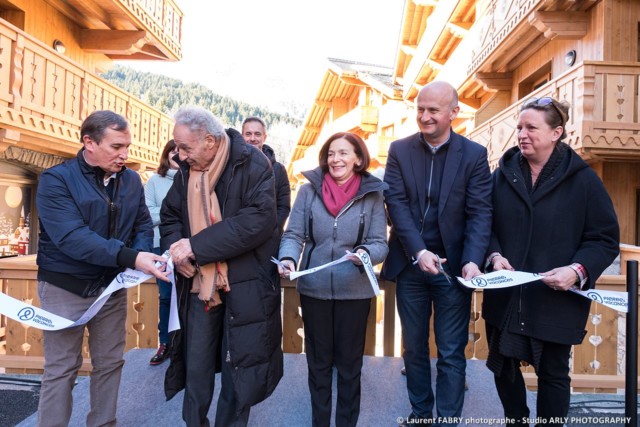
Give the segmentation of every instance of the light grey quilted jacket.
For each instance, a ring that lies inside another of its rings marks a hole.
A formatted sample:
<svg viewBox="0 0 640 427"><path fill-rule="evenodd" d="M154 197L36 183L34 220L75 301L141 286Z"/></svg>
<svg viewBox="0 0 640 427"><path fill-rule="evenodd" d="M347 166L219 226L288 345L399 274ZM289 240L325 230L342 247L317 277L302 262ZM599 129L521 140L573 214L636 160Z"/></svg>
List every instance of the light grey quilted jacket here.
<svg viewBox="0 0 640 427"><path fill-rule="evenodd" d="M348 202L336 217L328 212L322 200L322 183L323 175L320 167L302 174L310 181L300 188L290 215L288 224L281 241L279 253L279 259L289 258L295 261L299 271L324 264L342 257L346 250L353 251L360 246L368 251L373 265L381 263L387 255L386 228L387 224L382 192L387 188L386 184L368 173L363 174L360 188L356 196ZM319 299L334 299L343 300L372 298L374 293L364 269L348 261L299 278L296 288L301 294Z"/></svg>

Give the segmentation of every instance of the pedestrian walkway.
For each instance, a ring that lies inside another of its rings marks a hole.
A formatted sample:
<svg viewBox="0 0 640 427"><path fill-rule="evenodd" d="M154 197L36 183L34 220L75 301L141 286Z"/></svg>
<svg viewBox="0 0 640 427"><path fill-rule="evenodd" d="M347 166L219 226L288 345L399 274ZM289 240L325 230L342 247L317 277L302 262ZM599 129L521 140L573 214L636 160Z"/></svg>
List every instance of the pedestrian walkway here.
<svg viewBox="0 0 640 427"><path fill-rule="evenodd" d="M163 391L164 372L169 362L159 366L149 366L148 362L154 350L130 350L125 356L126 361L123 373L118 411L118 425L148 427L181 425L182 392L166 403ZM408 401L404 376L399 372L403 366L402 359L386 357L365 357L362 378L362 391L361 412L358 424L362 426L396 426L398 418L407 416L411 410ZM285 375L271 397L264 402L252 408L249 426L273 427L311 426L311 411L307 381L306 360L304 355L285 354ZM474 426L486 426L489 420L501 419L501 410L491 377L482 361L469 361L467 372L469 389L466 393L463 425ZM87 377L80 377L74 391L74 405L71 426L83 426L89 406L89 382ZM35 426L36 414L19 423L20 427ZM215 419L215 403L209 412L209 420ZM214 402L216 402L220 385L217 381ZM334 378L334 402L335 406L335 382Z"/></svg>
<svg viewBox="0 0 640 427"><path fill-rule="evenodd" d="M170 427L184 425L181 418L182 392L169 402L165 401L163 390L164 372L169 363L151 367L148 362L155 350L150 349L130 350L125 356L126 361L123 373L118 410L118 425L125 427ZM406 379L400 372L403 365L402 358L378 357L365 357L362 376L362 391L361 412L358 425L369 427L395 427L400 417L406 417L410 412L406 389ZM304 355L285 354L284 377L270 398L252 408L249 426L272 427L302 427L311 425L311 412L307 383L306 360ZM502 425L502 409L494 388L492 376L482 360L469 360L467 368L468 389L460 425L473 427ZM621 417L624 412L624 396L607 394L577 394L572 396L572 408L569 415L576 418L576 423L568 422L567 426L622 426L622 423L603 423L604 417ZM89 377L79 377L74 392L74 407L70 426L84 426L89 404ZM17 425L21 427L32 427L37 423L35 413ZM209 413L209 419L214 421L219 382L217 382L213 405ZM535 393L528 392L529 405L532 410L531 418L535 417ZM610 407L604 414L598 410L606 401ZM334 377L334 405L335 409L335 381ZM435 372L435 360L431 361Z"/></svg>

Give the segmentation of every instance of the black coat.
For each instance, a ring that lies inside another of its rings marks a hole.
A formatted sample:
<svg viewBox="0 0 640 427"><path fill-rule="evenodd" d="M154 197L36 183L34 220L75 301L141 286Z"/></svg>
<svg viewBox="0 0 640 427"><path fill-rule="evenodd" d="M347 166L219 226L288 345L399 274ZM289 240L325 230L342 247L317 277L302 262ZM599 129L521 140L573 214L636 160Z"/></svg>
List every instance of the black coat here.
<svg viewBox="0 0 640 427"><path fill-rule="evenodd" d="M276 223L276 207L274 189L274 175L268 159L256 149L244 143L241 135L231 128L227 132L231 141L229 161L215 187L224 219L192 236L188 225L187 194L189 174L188 165L182 164L161 207L161 246L164 251L173 243L188 236L199 266L222 260L228 263L231 292L224 294L225 315L224 320L224 332L228 338L228 344L233 367L232 374L239 411L266 399L273 391L283 374L282 332L280 307L281 295L276 266L270 262L270 257L277 254L279 235ZM188 295L192 280L177 274L177 294L179 301L181 328L172 337L171 362L165 380L165 394L170 399L185 386L183 351L187 351L182 338L186 325Z"/></svg>
<svg viewBox="0 0 640 427"><path fill-rule="evenodd" d="M592 169L570 148L566 150L556 171L529 196L519 164L519 148L515 147L506 152L493 175L493 230L489 253L500 252L516 270L537 273L578 262L586 268L589 280L584 288L593 288L598 277L613 261L619 251L619 228L612 202L601 181ZM546 341L570 345L581 343L586 333L584 329L590 306L590 300L574 293L554 291L539 280L520 286L484 292L483 317L491 325L502 329L508 307L512 310L509 331Z"/></svg>
<svg viewBox="0 0 640 427"><path fill-rule="evenodd" d="M285 167L281 163L277 162L273 149L264 143L261 150L269 159L273 167L275 179L275 188L277 212L277 221L279 230L282 235L284 229L284 225L290 213L291 207L291 190L290 185Z"/></svg>

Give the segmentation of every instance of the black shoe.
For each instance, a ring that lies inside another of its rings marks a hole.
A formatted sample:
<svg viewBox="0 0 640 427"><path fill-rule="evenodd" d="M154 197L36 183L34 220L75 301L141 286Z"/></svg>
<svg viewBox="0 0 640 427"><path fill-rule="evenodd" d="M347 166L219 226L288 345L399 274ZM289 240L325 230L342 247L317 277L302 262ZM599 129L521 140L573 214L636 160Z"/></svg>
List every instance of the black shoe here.
<svg viewBox="0 0 640 427"><path fill-rule="evenodd" d="M160 345L155 355L151 358L150 363L150 365L158 365L162 363L168 356L168 349L166 344L160 344Z"/></svg>
<svg viewBox="0 0 640 427"><path fill-rule="evenodd" d="M401 372L402 375L406 376L406 367L403 367L400 372Z"/></svg>

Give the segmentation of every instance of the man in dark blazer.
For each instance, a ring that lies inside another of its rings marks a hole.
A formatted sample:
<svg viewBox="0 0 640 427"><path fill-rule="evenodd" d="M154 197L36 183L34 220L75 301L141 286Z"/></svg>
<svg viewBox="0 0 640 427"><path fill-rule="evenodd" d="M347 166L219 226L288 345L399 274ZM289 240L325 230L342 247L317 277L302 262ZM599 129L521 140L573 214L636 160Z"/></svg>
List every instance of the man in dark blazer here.
<svg viewBox="0 0 640 427"><path fill-rule="evenodd" d="M383 266L382 275L385 279L397 281L397 306L401 322L408 393L412 411L407 421L435 418L435 425L450 424L442 418L460 417L463 408L466 361L464 350L468 340L471 294L457 283L455 275L467 279L479 275L489 242L491 229L491 182L486 148L453 132L450 125L459 113L458 98L455 88L446 82L431 82L421 90L417 99L417 121L420 132L394 142L390 146L384 181L389 185L385 198L392 226L389 243L389 254ZM436 387L437 401L432 390L429 354L429 322L433 310L434 316L434 330L438 354ZM437 417L432 411L436 400Z"/></svg>

